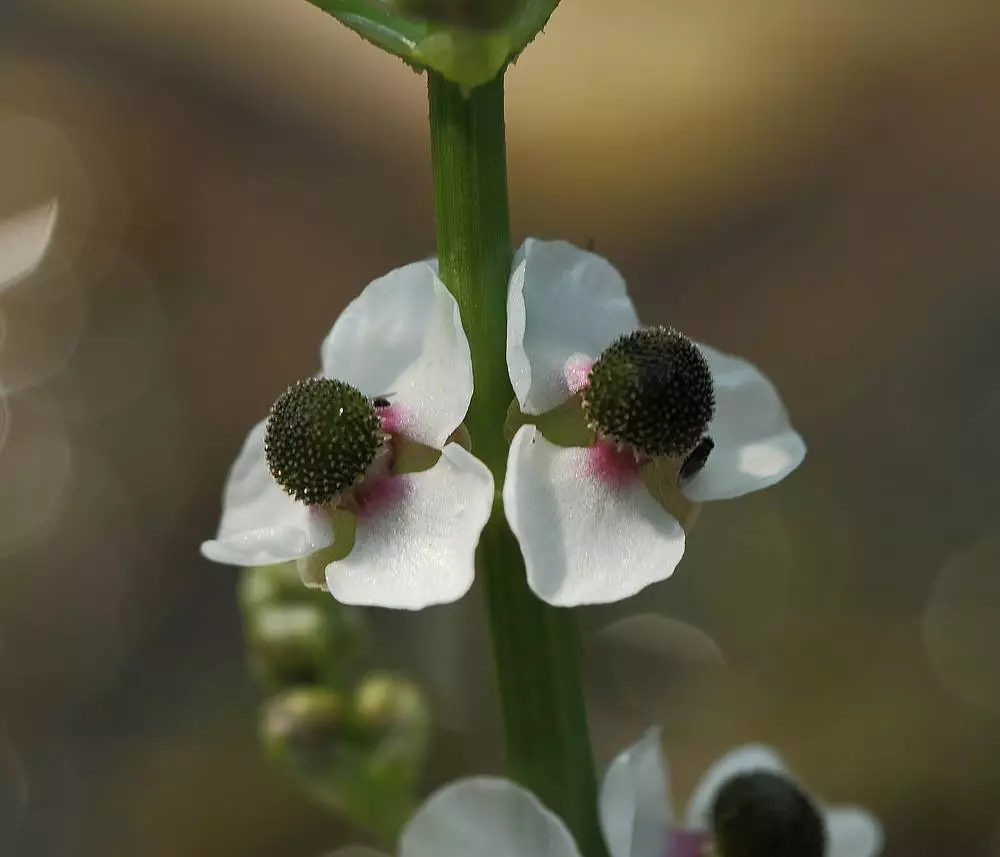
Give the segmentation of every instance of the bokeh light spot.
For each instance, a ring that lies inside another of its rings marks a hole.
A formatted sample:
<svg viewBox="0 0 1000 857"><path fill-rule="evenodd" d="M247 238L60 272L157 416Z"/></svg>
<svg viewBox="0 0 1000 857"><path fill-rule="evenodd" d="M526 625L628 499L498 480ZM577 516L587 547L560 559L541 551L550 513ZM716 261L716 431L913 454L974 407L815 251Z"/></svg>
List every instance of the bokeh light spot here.
<svg viewBox="0 0 1000 857"><path fill-rule="evenodd" d="M923 635L928 657L939 683L948 693L968 705L993 711L1000 711L1000 683L997 679L997 664L1000 660L1000 531L994 531L971 547L953 556L941 571L932 588L923 616Z"/></svg>

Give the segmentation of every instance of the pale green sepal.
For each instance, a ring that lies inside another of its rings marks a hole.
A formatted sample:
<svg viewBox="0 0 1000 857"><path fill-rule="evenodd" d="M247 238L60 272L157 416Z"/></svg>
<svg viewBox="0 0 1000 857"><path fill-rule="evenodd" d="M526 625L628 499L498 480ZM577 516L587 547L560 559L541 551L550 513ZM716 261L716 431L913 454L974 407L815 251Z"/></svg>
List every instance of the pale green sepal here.
<svg viewBox="0 0 1000 857"><path fill-rule="evenodd" d="M369 42L383 50L398 57L418 69L423 68L415 57L416 45L427 36L429 25L425 22L393 12L383 4L369 0L309 0L313 5L329 14Z"/></svg>
<svg viewBox="0 0 1000 857"><path fill-rule="evenodd" d="M545 25L559 0L528 0L518 5L505 25L490 30L450 25L406 16L375 0L309 0L316 6L329 14L379 48L400 58L418 70L430 67L461 87L464 93L497 77L508 63L517 57Z"/></svg>

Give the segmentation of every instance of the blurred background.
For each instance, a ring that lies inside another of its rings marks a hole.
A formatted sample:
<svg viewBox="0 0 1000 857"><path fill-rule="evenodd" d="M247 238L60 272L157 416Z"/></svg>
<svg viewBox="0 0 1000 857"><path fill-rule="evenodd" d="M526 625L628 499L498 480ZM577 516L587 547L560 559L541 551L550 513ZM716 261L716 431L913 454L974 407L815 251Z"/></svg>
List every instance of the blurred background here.
<svg viewBox="0 0 1000 857"><path fill-rule="evenodd" d="M1000 98L1000 6L971 0L938 2L567 0L508 77L510 173L514 233L592 242L623 271L644 320L671 323L720 348L749 357L773 377L811 449L803 469L771 491L706 508L677 575L626 604L583 612L595 744L602 764L652 722L662 723L679 798L721 752L747 739L773 743L822 797L870 806L888 827L888 856L1000 856ZM263 760L256 738L258 694L245 670L234 569L208 564L196 549L215 529L222 479L246 432L288 383L315 370L320 340L342 307L371 279L434 249L423 79L368 46L301 0L7 0L0 8L0 230L23 235L60 201L49 254L0 296L0 854L33 857L320 856L362 835L313 806ZM437 723L425 787L462 773L497 769L500 752L479 592L413 617L369 611L376 665L405 670L428 687Z"/></svg>

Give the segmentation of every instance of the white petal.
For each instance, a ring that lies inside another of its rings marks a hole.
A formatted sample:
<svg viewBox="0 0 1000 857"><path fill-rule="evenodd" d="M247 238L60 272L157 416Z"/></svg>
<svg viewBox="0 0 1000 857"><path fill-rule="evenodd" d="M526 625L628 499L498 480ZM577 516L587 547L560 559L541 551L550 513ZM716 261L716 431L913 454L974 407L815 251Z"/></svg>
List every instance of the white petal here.
<svg viewBox="0 0 1000 857"><path fill-rule="evenodd" d="M708 830L711 809L717 792L727 781L739 774L752 771L769 771L789 775L781 757L768 747L760 745L746 745L730 752L714 763L703 776L696 787L685 813L685 827L694 830Z"/></svg>
<svg viewBox="0 0 1000 857"><path fill-rule="evenodd" d="M663 857L668 835L673 823L670 793L660 747L659 729L650 729L641 740L621 754L612 762L602 783L599 806L602 829L612 857Z"/></svg>
<svg viewBox="0 0 1000 857"><path fill-rule="evenodd" d="M558 607L617 601L630 597L647 586L670 576L684 553L684 533L679 523L658 505L638 478L616 479L605 474L596 448L563 448L549 443L533 425L520 428L511 445L503 494L505 514L524 555L529 585L540 598Z"/></svg>
<svg viewBox="0 0 1000 857"><path fill-rule="evenodd" d="M862 808L844 806L842 807L827 807L824 811L829 843L827 857L877 857L883 849L884 837L881 825L875 817Z"/></svg>
<svg viewBox="0 0 1000 857"><path fill-rule="evenodd" d="M799 466L805 455L805 443L793 428L775 387L760 370L745 360L699 345L712 370L716 394L716 413L707 431L716 444L704 468L683 490L690 500L703 501L727 499L765 488L778 482Z"/></svg>
<svg viewBox="0 0 1000 857"><path fill-rule="evenodd" d="M228 476L224 493L222 515L216 539L204 542L201 547L202 555L215 562L243 566L275 564L307 556L333 543L333 534L327 517L292 499L272 479L265 460L263 443L266 421L261 421L250 432Z"/></svg>
<svg viewBox="0 0 1000 857"><path fill-rule="evenodd" d="M359 513L354 546L345 558L327 566L326 576L329 593L342 603L417 610L430 605L455 601L465 594L474 580L474 557L480 534L491 512L493 497L493 478L487 467L457 444L447 444L438 462L430 470L393 477L381 484L367 511Z"/></svg>
<svg viewBox="0 0 1000 857"><path fill-rule="evenodd" d="M399 429L413 440L439 449L464 419L474 390L469 346L461 322L457 304L431 266L420 261L394 271L370 284L343 312L321 346L323 374L350 383L369 396L388 396L399 418Z"/></svg>
<svg viewBox="0 0 1000 857"><path fill-rule="evenodd" d="M540 414L559 405L570 395L566 374L567 364L574 358L595 359L615 338L640 326L621 274L605 259L561 241L550 242L527 239L516 255L509 285L507 316L507 361L512 385L523 413Z"/></svg>
<svg viewBox="0 0 1000 857"><path fill-rule="evenodd" d="M51 241L58 214L58 204L56 200L51 200L41 205L0 221L0 291L15 284L19 280L28 275L40 264Z"/></svg>
<svg viewBox="0 0 1000 857"><path fill-rule="evenodd" d="M491 778L472 778L458 781L439 790L422 805L401 832L398 853L399 857L543 857L579 857L579 852L565 824L541 804L535 796L510 781Z"/></svg>

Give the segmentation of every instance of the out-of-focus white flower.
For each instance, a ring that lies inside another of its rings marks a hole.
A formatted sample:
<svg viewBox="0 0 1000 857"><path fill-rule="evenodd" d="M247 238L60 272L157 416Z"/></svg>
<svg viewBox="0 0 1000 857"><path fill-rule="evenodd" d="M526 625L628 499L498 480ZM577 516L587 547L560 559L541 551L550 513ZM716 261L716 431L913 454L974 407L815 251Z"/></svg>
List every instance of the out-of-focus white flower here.
<svg viewBox="0 0 1000 857"><path fill-rule="evenodd" d="M675 815L658 730L653 730L613 761L603 781L600 797L601 822L611 857L701 857L707 845L713 846L708 853L722 857L735 853L775 857L876 857L884 847L881 824L866 810L853 806L823 806L810 797L773 749L760 745L748 745L733 750L714 763L699 781L682 816Z"/></svg>
<svg viewBox="0 0 1000 857"><path fill-rule="evenodd" d="M54 199L0 220L0 295L32 273L41 264L51 243L58 216L58 201ZM0 450L4 445L9 429L9 414L4 394L4 385L0 378ZM6 322L0 305L0 346L4 340Z"/></svg>
<svg viewBox="0 0 1000 857"><path fill-rule="evenodd" d="M473 389L471 357L457 306L431 264L420 262L403 267L370 284L344 311L321 346L322 374L291 387L273 406L269 418L253 427L228 477L217 538L203 543L202 554L216 562L252 566L298 560L307 574L323 578L332 596L345 603L411 609L457 600L467 591L474 578L474 553L493 502L493 479L488 469L453 439L467 412Z"/></svg>
<svg viewBox="0 0 1000 857"><path fill-rule="evenodd" d="M868 811L852 806L821 806L808 796L771 749L755 745L740 748L724 756L708 770L696 788L682 819L674 815L658 732L654 730L614 760L605 777L600 794L600 821L610 857L731 857L876 857L881 851L884 837L879 823ZM494 857L580 857L578 848L565 824L528 791L505 779L472 777L444 787L427 800L401 832L398 857L468 857L471 853ZM339 857L347 857L353 849L345 849Z"/></svg>
<svg viewBox="0 0 1000 857"><path fill-rule="evenodd" d="M503 494L505 513L524 555L529 583L539 597L557 606L618 601L671 574L684 553L683 519L699 502L731 498L775 484L797 467L806 450L771 382L750 363L699 344L668 327L642 329L621 275L603 258L565 243L527 240L515 258L508 294L507 363L522 422L511 445Z"/></svg>
<svg viewBox="0 0 1000 857"><path fill-rule="evenodd" d="M58 203L55 199L0 220L0 293L33 272L42 261L51 242L58 215Z"/></svg>

